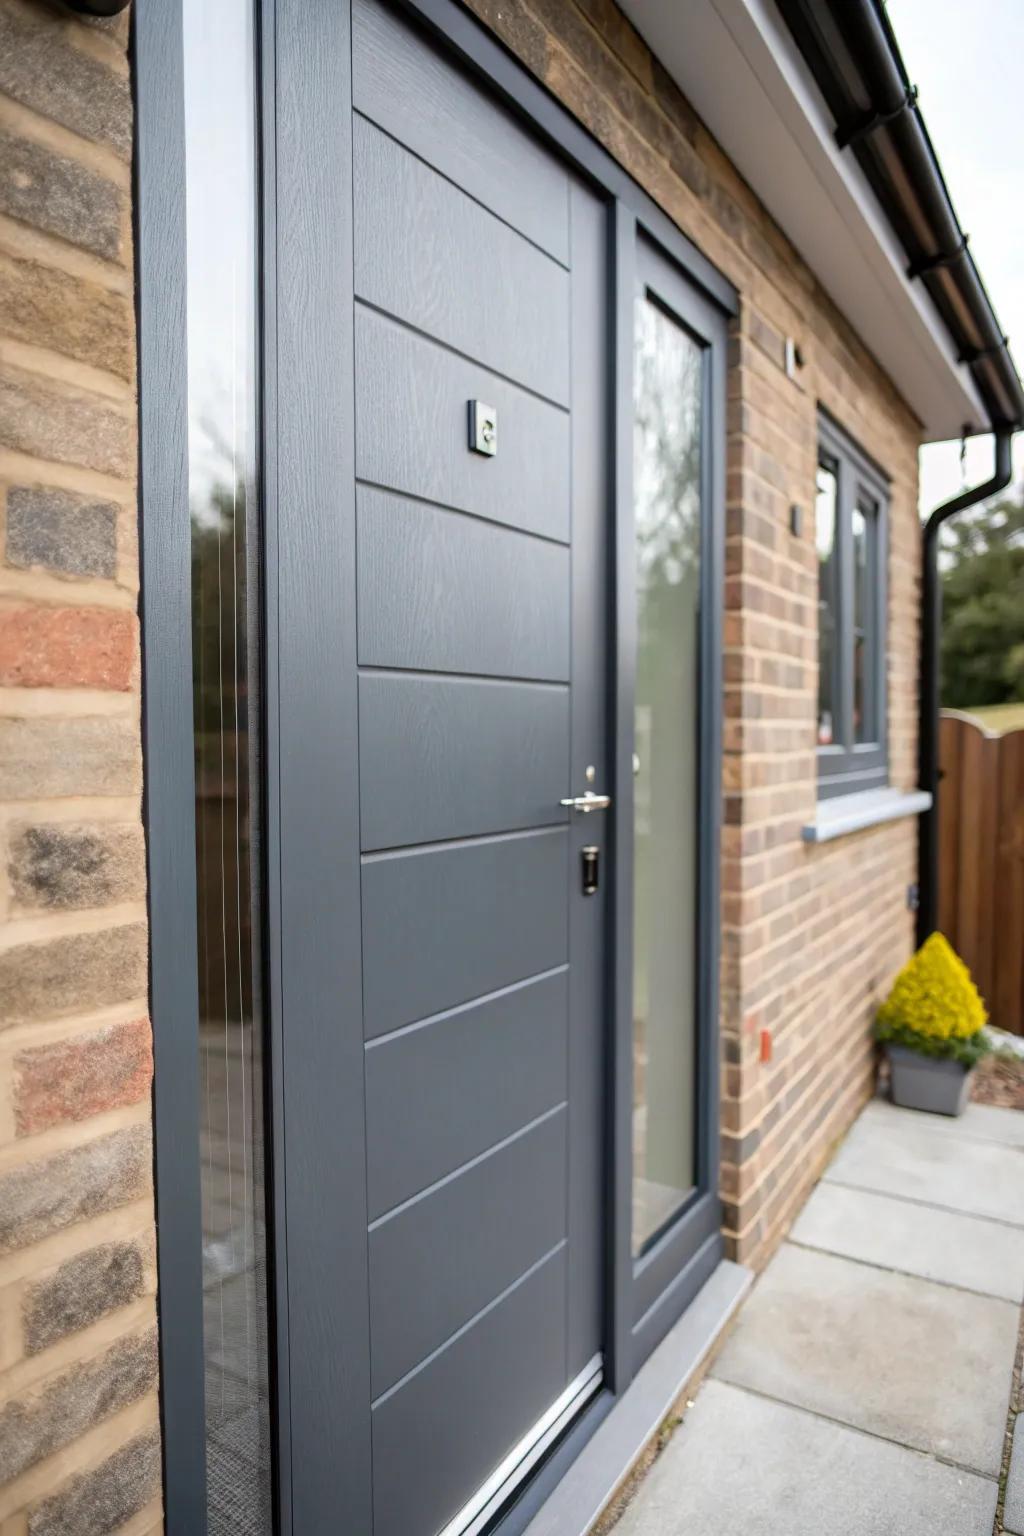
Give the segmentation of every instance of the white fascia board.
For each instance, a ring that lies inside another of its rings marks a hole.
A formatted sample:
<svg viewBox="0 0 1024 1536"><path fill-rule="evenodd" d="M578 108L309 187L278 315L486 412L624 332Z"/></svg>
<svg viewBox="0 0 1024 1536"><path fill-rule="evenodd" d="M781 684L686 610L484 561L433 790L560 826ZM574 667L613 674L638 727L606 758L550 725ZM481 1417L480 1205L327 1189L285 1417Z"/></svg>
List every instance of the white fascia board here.
<svg viewBox="0 0 1024 1536"><path fill-rule="evenodd" d="M957 361L953 345L923 285L906 277L906 257L853 154L837 147L830 115L811 74L771 0L621 0L622 8L730 158L921 421L925 442L958 437L965 423L983 431L988 419L967 368Z"/></svg>

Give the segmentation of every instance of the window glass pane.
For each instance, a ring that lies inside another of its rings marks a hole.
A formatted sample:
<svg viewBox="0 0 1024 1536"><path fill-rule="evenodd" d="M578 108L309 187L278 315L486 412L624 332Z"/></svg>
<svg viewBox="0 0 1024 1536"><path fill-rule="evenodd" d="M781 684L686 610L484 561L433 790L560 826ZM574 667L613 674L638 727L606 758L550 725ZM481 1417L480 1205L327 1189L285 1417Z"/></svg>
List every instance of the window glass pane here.
<svg viewBox="0 0 1024 1536"><path fill-rule="evenodd" d="M853 575L852 657L854 738L857 743L873 743L878 736L874 705L874 655L875 635L874 606L876 574L874 554L876 521L873 511L858 504L853 510L851 523Z"/></svg>
<svg viewBox="0 0 1024 1536"><path fill-rule="evenodd" d="M829 746L837 740L836 633L836 587L837 567L836 550L838 483L834 469L827 464L818 464L815 515L816 541L818 563L818 635L819 652L817 737L819 746Z"/></svg>
<svg viewBox="0 0 1024 1536"><path fill-rule="evenodd" d="M251 0L183 0L186 126L189 441L198 918L204 1319L208 1526L209 1536L260 1536L271 1531L262 1026L258 968L257 723L256 266L254 24Z"/></svg>
<svg viewBox="0 0 1024 1536"><path fill-rule="evenodd" d="M702 353L698 345L659 308L641 296L636 311L634 482L635 486L637 617L634 945L634 1251L638 1251L677 1211L695 1185L695 1123L697 810Z"/></svg>

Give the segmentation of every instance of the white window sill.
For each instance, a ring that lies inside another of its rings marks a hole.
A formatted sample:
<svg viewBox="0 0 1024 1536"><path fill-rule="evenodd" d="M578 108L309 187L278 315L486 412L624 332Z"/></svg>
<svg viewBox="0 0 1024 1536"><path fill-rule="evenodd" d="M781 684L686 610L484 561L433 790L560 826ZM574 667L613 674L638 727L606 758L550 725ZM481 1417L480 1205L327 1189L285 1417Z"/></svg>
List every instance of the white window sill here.
<svg viewBox="0 0 1024 1536"><path fill-rule="evenodd" d="M803 840L810 843L823 843L879 824L920 814L931 807L932 797L929 792L921 790L906 791L885 787L835 797L818 802L814 821L801 827Z"/></svg>

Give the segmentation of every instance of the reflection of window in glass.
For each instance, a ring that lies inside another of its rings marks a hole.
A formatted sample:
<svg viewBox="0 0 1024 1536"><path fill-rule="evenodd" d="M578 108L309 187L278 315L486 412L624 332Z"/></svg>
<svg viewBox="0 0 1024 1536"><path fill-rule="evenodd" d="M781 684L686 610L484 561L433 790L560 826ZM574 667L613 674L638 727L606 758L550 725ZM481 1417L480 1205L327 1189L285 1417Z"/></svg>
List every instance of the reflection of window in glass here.
<svg viewBox="0 0 1024 1536"><path fill-rule="evenodd" d="M819 746L829 746L834 738L836 683L835 675L836 655L836 603L835 598L836 560L835 539L837 523L838 483L835 469L824 463L818 465L815 513L815 525L818 566L818 718L817 737Z"/></svg>
<svg viewBox="0 0 1024 1536"><path fill-rule="evenodd" d="M257 474L255 60L253 0L183 0L186 148L189 455L192 567L192 629L198 930L207 1520L208 1536L264 1536L272 1530L262 1024L259 976Z"/></svg>
<svg viewBox="0 0 1024 1536"><path fill-rule="evenodd" d="M875 665L875 636L873 619L875 526L874 509L860 504L854 507L851 518L853 582L852 638L853 646L853 712L854 740L859 743L868 743L878 739L873 704L873 684Z"/></svg>
<svg viewBox="0 0 1024 1536"><path fill-rule="evenodd" d="M696 944L701 412L703 357L697 342L644 295L636 306L634 475L637 606L637 659L634 740L636 759L634 827L634 1124L633 1243L637 1252L678 1212L695 1185Z"/></svg>

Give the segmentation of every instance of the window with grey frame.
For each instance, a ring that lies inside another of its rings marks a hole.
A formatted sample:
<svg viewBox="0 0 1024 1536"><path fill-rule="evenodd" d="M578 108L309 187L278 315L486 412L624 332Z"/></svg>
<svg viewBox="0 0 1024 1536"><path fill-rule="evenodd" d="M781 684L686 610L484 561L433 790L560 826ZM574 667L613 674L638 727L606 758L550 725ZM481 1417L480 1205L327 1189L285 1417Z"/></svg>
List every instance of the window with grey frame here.
<svg viewBox="0 0 1024 1536"><path fill-rule="evenodd" d="M819 797L825 798L883 786L888 780L886 709L886 596L888 483L884 475L830 418L820 414L815 507L815 534L818 569L818 677L817 728Z"/></svg>

